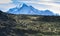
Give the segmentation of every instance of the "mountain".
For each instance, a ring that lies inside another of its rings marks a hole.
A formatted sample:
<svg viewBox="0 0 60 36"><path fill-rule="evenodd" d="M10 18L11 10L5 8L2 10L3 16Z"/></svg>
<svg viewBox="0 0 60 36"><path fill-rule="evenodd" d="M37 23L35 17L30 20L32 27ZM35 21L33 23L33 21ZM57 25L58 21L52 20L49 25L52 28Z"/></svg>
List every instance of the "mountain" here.
<svg viewBox="0 0 60 36"><path fill-rule="evenodd" d="M25 5L27 4L22 4L22 7L20 4L21 7L10 8L8 11L8 13L15 14L21 14L32 15L47 15L45 16L49 15L50 16L55 15L55 16L57 15L52 12L48 10L43 10L45 11L41 10L38 10L31 6Z"/></svg>

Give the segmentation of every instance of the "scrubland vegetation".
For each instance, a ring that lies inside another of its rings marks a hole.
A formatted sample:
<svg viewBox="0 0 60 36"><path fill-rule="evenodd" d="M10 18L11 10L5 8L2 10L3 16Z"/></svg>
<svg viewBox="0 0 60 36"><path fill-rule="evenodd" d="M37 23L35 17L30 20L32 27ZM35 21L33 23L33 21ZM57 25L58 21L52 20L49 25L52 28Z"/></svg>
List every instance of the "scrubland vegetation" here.
<svg viewBox="0 0 60 36"><path fill-rule="evenodd" d="M17 15L9 14L1 12L0 13L0 36L60 36L60 17L58 16L37 16L33 15L35 16L29 15Z"/></svg>

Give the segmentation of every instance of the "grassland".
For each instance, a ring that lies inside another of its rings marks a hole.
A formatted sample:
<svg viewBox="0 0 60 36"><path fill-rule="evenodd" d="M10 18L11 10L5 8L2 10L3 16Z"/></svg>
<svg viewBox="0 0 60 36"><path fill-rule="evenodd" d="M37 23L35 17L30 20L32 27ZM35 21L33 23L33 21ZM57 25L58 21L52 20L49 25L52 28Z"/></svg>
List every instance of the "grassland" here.
<svg viewBox="0 0 60 36"><path fill-rule="evenodd" d="M32 15L34 16L30 15L16 15L3 13L1 11L0 16L0 36L60 36L60 17L58 16L40 16Z"/></svg>

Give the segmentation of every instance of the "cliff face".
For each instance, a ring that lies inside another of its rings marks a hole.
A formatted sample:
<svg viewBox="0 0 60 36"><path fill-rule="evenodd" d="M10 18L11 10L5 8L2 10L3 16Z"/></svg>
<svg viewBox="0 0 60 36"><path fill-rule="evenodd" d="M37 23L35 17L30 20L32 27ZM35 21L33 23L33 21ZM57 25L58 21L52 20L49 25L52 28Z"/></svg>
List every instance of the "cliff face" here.
<svg viewBox="0 0 60 36"><path fill-rule="evenodd" d="M18 15L8 14L1 11L0 12L0 36L30 36L28 35L33 36L40 36L44 35L42 36L46 35L56 35L60 34L60 30L59 32L60 28L59 30L60 26L60 17L56 16L39 16L25 15ZM47 33L48 33L49 34L47 34Z"/></svg>

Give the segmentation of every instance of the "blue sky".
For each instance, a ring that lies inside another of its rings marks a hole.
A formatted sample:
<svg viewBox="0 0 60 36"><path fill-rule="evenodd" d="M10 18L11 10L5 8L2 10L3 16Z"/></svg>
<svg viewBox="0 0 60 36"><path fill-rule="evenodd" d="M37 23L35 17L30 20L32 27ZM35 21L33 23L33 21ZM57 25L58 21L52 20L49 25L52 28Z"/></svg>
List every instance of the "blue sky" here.
<svg viewBox="0 0 60 36"><path fill-rule="evenodd" d="M55 13L56 13L60 14L60 0L0 0L0 10L6 11L10 8L12 8L18 5L15 4L19 2L25 3L32 6L37 9L42 10L46 10L47 9L54 12Z"/></svg>

